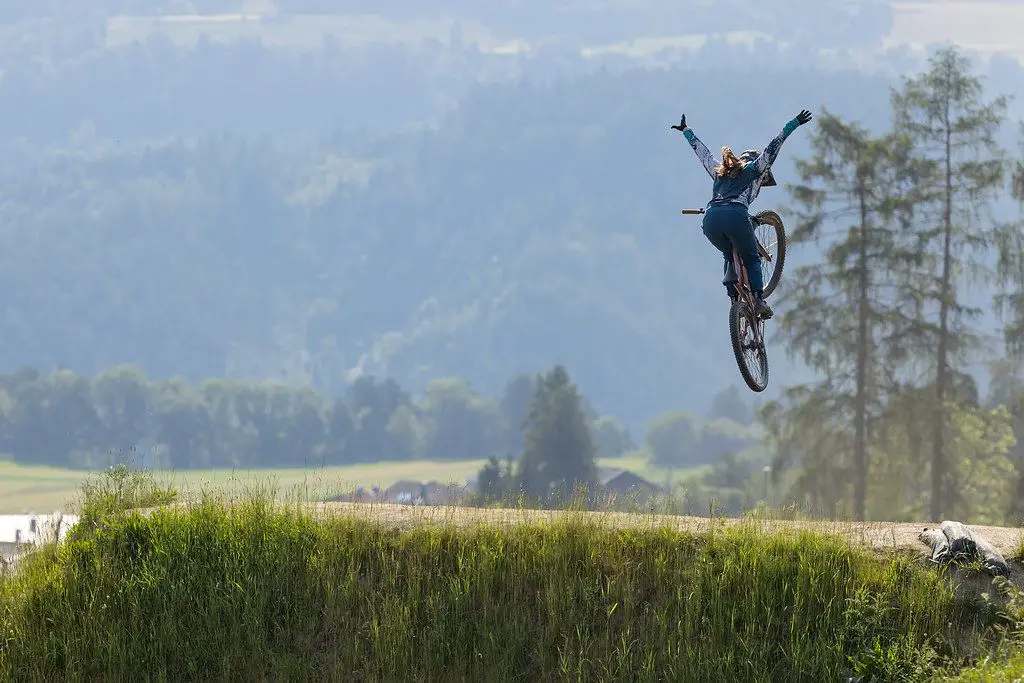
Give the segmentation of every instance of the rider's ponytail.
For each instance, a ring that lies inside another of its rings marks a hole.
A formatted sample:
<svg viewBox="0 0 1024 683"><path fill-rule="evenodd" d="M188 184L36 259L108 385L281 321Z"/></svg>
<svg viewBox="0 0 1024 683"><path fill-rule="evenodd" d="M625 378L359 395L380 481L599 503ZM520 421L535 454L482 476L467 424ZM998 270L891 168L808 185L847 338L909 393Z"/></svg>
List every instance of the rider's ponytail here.
<svg viewBox="0 0 1024 683"><path fill-rule="evenodd" d="M723 146L721 151L722 155L720 164L716 167L716 174L720 177L726 176L731 177L737 177L742 170L743 166L729 146Z"/></svg>

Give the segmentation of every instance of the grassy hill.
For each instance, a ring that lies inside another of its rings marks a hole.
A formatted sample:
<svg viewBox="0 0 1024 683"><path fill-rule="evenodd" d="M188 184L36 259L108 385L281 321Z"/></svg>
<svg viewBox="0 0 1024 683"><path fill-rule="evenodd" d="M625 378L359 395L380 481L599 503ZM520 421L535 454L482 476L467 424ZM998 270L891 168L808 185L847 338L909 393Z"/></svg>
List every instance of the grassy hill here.
<svg viewBox="0 0 1024 683"><path fill-rule="evenodd" d="M904 550L874 551L826 529L776 529L762 522L671 524L655 517L573 513L434 511L435 517L390 517L386 508L356 508L360 514L325 514L308 507L276 505L257 496L230 506L217 499L126 514L118 509L168 500L167 491L146 486L135 490L94 490L72 541L31 555L0 583L0 677L45 680L73 678L206 680L222 678L332 680L709 680L731 681L924 680L962 673L962 667L994 651L999 625L1017 624L1014 608L1001 610L953 591L948 581Z"/></svg>
<svg viewBox="0 0 1024 683"><path fill-rule="evenodd" d="M398 533L376 521L343 516L327 520L252 503L231 509L211 504L113 521L100 533L29 563L24 574L6 583L2 599L8 616L0 670L7 675L133 679L154 675L175 680L238 678L257 680L288 678L387 680L556 680L697 680L715 671L716 681L836 680L850 668L878 673L888 680L923 666L925 653L954 657L957 632L977 629L979 618L934 577L905 559L880 560L824 537L759 535L751 531L694 534L655 528L610 529L567 517L548 524L468 529L420 526Z"/></svg>

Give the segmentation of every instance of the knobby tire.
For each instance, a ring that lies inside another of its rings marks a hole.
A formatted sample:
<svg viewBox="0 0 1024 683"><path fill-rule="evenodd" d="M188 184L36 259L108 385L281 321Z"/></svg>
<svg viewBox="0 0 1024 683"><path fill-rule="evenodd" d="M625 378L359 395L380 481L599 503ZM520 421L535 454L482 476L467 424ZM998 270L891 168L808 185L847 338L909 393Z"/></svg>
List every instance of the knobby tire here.
<svg viewBox="0 0 1024 683"><path fill-rule="evenodd" d="M757 324L757 319L750 307L742 300L734 300L730 308L730 335L735 357L740 373L748 387L755 392L761 393L768 387L769 371L766 349L762 346L757 354L757 358L763 379L756 378L748 366L743 347L744 340L740 335L740 323L745 318L750 329Z"/></svg>
<svg viewBox="0 0 1024 683"><path fill-rule="evenodd" d="M764 285L763 295L766 299L775 291L782 277L786 253L786 238L784 225L781 218L775 211L765 210L755 214L755 221L760 225L766 225L774 229L776 240L775 253L772 254L774 270L769 280Z"/></svg>

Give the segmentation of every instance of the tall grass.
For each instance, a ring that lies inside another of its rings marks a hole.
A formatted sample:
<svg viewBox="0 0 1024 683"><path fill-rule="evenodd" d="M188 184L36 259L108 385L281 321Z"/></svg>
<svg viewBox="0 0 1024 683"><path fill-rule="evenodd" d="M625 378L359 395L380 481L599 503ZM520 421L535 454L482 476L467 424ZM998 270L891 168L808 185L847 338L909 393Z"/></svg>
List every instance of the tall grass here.
<svg viewBox="0 0 1024 683"><path fill-rule="evenodd" d="M75 530L75 538L94 530L107 518L135 509L159 506L174 502L178 497L178 491L171 487L162 486L155 482L150 473L144 470L130 468L123 464L119 464L88 478L81 484L82 502L78 525Z"/></svg>
<svg viewBox="0 0 1024 683"><path fill-rule="evenodd" d="M750 524L696 534L656 527L618 528L572 513L551 523L469 528L439 525L400 530L369 517L319 517L304 509L259 497L231 506L211 498L191 506L160 509L149 515L119 511L131 496L107 497L102 522L85 528L71 542L27 556L20 570L0 584L0 677L6 680L278 680L533 680L816 681L875 675L881 680L901 680L927 672L931 660L950 662L965 654L959 632L969 632L982 613L955 600L946 582L905 558L880 559L832 538L809 534L769 535Z"/></svg>

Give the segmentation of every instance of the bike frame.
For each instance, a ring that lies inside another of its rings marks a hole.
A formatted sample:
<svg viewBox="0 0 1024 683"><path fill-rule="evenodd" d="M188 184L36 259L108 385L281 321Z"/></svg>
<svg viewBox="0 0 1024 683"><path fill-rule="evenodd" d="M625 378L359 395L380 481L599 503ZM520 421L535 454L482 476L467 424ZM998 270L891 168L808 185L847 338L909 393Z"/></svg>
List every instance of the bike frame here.
<svg viewBox="0 0 1024 683"><path fill-rule="evenodd" d="M734 246L731 253L734 270L738 277L738 282L733 284L734 289L751 311L755 310L754 296L749 284L747 271L737 251ZM755 343L760 346L764 346L764 321L760 317L754 316L757 321L754 332L755 336ZM772 256L755 237L755 241L761 258L769 262L773 261ZM705 209L684 209L681 214L688 215L701 215L705 213ZM752 220L752 229L756 226Z"/></svg>

